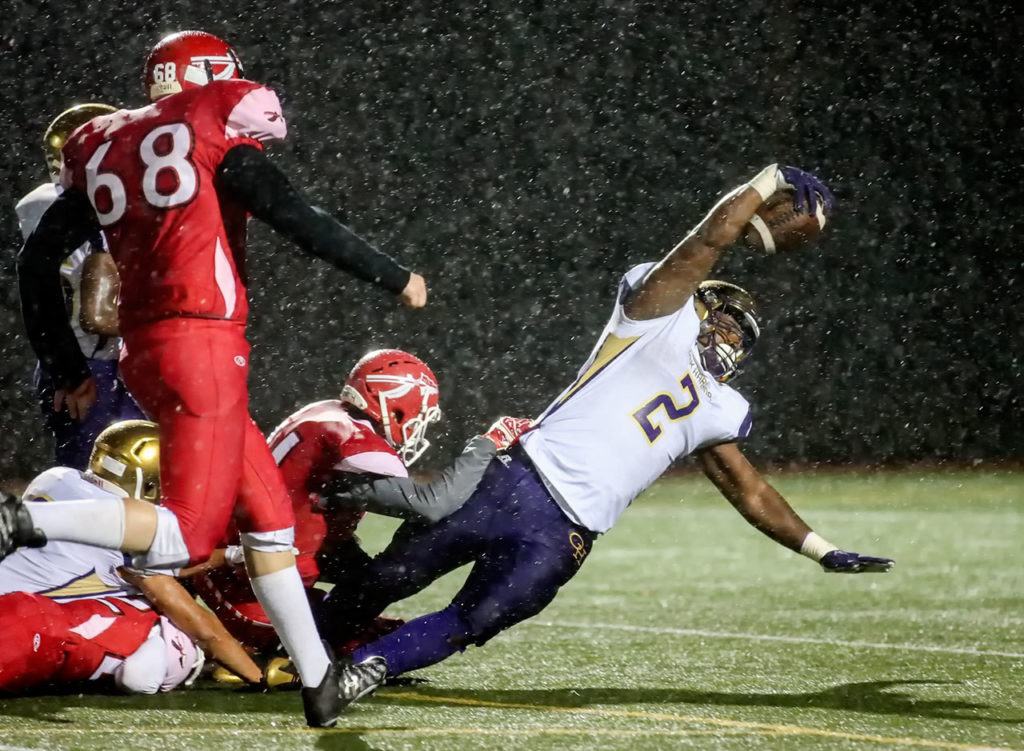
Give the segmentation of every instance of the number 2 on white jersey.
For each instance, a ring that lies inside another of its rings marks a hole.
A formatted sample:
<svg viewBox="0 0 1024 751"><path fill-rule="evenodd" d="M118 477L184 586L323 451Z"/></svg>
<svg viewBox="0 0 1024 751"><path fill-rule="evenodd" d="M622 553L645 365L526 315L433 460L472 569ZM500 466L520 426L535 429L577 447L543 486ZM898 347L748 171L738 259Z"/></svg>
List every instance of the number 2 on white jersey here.
<svg viewBox="0 0 1024 751"><path fill-rule="evenodd" d="M150 131L140 143L139 155L145 167L142 179L143 196L150 205L156 208L167 209L187 203L194 197L198 187L198 175L189 158L193 145L191 131L185 123L173 123L156 127ZM102 227L108 226L120 220L127 208L127 198L124 183L119 176L112 172L100 172L100 166L112 144L109 140L99 146L85 166L86 190ZM161 193L156 184L162 170L173 170L177 180L177 186L171 193ZM110 191L111 208L102 212L96 202L96 192L104 187ZM170 136L171 149L162 149L163 153L157 153L157 144L163 136Z"/></svg>
<svg viewBox="0 0 1024 751"><path fill-rule="evenodd" d="M663 430L657 419L660 413L664 413L668 420L674 422L690 416L700 404L700 399L691 374L687 372L679 382L684 399L682 403L677 403L673 395L663 392L658 394L643 405L631 415L643 431L645 436L649 443L653 444L661 437Z"/></svg>

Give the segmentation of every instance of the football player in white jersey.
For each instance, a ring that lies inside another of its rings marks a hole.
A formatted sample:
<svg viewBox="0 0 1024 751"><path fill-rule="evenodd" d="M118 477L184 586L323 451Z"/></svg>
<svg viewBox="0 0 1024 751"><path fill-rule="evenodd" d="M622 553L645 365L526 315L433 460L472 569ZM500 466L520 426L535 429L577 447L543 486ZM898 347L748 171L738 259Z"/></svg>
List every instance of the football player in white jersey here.
<svg viewBox="0 0 1024 751"><path fill-rule="evenodd" d="M737 443L752 430L748 404L728 383L759 336L756 314L751 296L732 284L705 281L722 252L736 241L760 205L778 190L793 190L796 211L831 210L832 194L817 178L796 168L772 165L723 197L703 220L660 262L639 265L624 275L609 322L575 382L562 392L509 453L493 460L473 496L455 512L435 525L403 529L369 569L368 580L353 593L353 609L362 618L419 590L443 574L472 561L475 565L450 607L417 619L356 651L343 676L345 698L350 702L372 691L386 677L431 665L472 644L481 645L499 632L541 611L581 566L597 536L607 531L633 500L681 456L696 454L708 477L751 524L777 542L820 563L825 570L851 573L889 570L893 561L842 551L814 533L743 456Z"/></svg>
<svg viewBox="0 0 1024 751"><path fill-rule="evenodd" d="M186 671L165 662L179 652L201 658L203 650L250 683L260 683L262 672L213 614L202 608L177 580L168 575L132 570L127 556L119 551L84 544L54 540L39 548L21 548L0 562L0 610L0 631L5 636L0 650L0 690L18 690L48 682L65 682L71 679L64 665L95 662L96 677L111 675L123 689L148 694L181 684L196 660L189 658ZM115 422L97 437L87 471L55 466L36 477L25 490L23 500L28 503L46 503L106 497L117 498L129 497L154 503L160 500L158 426L145 420ZM69 640L72 657L56 645L47 659L26 658L37 636L15 621L33 620L31 614L41 615L34 620L55 621L56 632L39 634L42 642L51 636L55 645ZM85 622L96 615L108 626L90 637L74 626L78 620ZM61 629L70 622L72 636L64 638ZM166 683L167 676L177 676L179 680ZM84 678L77 667L73 677Z"/></svg>
<svg viewBox="0 0 1024 751"><path fill-rule="evenodd" d="M55 444L55 464L83 470L87 465L94 440L101 430L114 421L143 418L141 412L117 375L120 340L118 336L116 305L118 275L112 259L105 251L103 237L97 234L65 259L60 270L71 326L94 379L86 394L70 395L55 392L51 375L38 366L34 378L40 407ZM61 164L61 149L70 134L94 117L116 111L113 107L104 104L91 103L73 106L56 117L44 133L43 149L51 181L40 185L23 197L15 206L21 233L26 240L62 189L57 183Z"/></svg>

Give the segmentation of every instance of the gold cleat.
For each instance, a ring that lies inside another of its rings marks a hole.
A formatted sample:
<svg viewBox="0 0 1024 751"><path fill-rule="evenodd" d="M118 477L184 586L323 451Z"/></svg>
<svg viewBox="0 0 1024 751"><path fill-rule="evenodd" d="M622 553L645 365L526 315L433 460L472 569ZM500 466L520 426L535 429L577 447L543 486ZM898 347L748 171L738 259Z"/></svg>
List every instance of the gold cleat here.
<svg viewBox="0 0 1024 751"><path fill-rule="evenodd" d="M301 688L301 682L298 674L290 660L284 657L274 657L267 665L265 672L265 684L272 690L292 690Z"/></svg>

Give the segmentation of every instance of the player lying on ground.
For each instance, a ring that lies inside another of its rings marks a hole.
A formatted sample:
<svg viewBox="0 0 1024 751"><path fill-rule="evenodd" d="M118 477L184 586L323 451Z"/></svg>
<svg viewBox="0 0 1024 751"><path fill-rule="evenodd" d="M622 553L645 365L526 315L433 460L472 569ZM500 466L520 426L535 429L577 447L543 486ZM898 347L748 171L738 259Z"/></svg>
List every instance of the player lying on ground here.
<svg viewBox="0 0 1024 751"><path fill-rule="evenodd" d="M779 189L796 188L797 209L815 213L817 200L831 207L831 194L816 178L797 169L771 166L721 199L702 222L660 262L636 266L623 277L610 321L578 378L547 409L511 452L492 461L480 485L465 505L436 525L401 528L388 548L374 560L362 585L345 595L336 609L359 621L416 592L449 571L472 561L474 567L450 607L407 623L401 629L357 650L342 679L347 701L371 692L386 677L431 665L472 644L481 645L501 631L540 612L581 566L597 536L611 528L625 508L678 458L695 452L707 475L747 521L779 543L820 563L827 572L888 571L893 561L842 551L815 534L750 464L737 446L752 430L748 403L727 384L759 336L752 298L733 284L704 281L722 251L734 242L762 202Z"/></svg>
<svg viewBox="0 0 1024 751"><path fill-rule="evenodd" d="M37 366L34 380L37 396L47 429L53 435L55 465L86 469L95 438L103 428L118 420L143 418L142 414L118 376L117 364L120 348L116 322L117 274L100 232L88 239L63 261L59 269L60 282L71 295L63 308L96 386L96 403L84 414L69 412L78 405L57 400L52 376L41 364ZM61 161L60 150L72 132L96 116L116 112L114 107L95 103L74 106L58 115L45 131L43 143L46 164L52 180L37 187L21 199L15 207L22 235L26 240L63 189L58 183Z"/></svg>
<svg viewBox="0 0 1024 751"><path fill-rule="evenodd" d="M45 214L19 254L19 283L25 320L34 350L75 409L87 410L96 390L62 310L57 269L62 258L102 228L121 279L117 320L127 349L121 361L122 375L134 398L161 426L163 502L159 508L141 502L84 502L73 508L32 507L27 515L12 504L0 517L10 544L48 538L84 542L146 555L145 567L172 570L206 560L224 536L237 503L247 566L256 593L302 677L307 721L312 726L333 726L338 712L337 671L320 641L293 558L293 519L287 491L261 432L248 414L249 348L246 335L245 233L249 214L263 220L307 252L399 296L408 307L421 307L426 301L425 282L312 205L263 154L264 143L285 138L285 120L275 93L242 77L236 53L220 39L200 32L184 32L162 39L146 61L145 78L151 106L100 116L75 132L64 147L61 183L66 189Z"/></svg>
<svg viewBox="0 0 1024 751"><path fill-rule="evenodd" d="M307 589L318 581L333 584L339 593L348 592L369 560L354 534L365 509L405 518L433 521L442 518L466 501L498 449L507 448L529 421L503 417L485 434L472 439L454 463L432 482L418 482L409 478L407 469L428 449L427 430L440 416L439 386L433 371L421 359L400 350L382 350L368 353L351 370L339 399L319 401L305 406L283 421L270 435L269 443L289 490L296 519L296 563ZM268 653L277 647L277 636L255 597L243 571L224 562L238 561L234 538L225 555L192 579L195 589L238 640L256 651ZM337 629L332 644L336 654L347 654L376 635L392 630L401 622L372 618L344 633ZM345 491L348 503L342 507L330 500ZM310 595L323 596L320 590L311 590Z"/></svg>
<svg viewBox="0 0 1024 751"><path fill-rule="evenodd" d="M203 666L203 653L194 640L175 626L173 622L153 610L143 597L87 598L59 602L46 596L22 592L0 595L0 692L15 693L73 684L85 684L75 690L103 690L109 682L124 692L149 694L170 691L195 678Z"/></svg>
<svg viewBox="0 0 1024 751"><path fill-rule="evenodd" d="M40 548L20 549L0 563L0 690L10 691L110 677L123 690L144 693L169 690L181 684L202 665L204 651L249 682L259 684L261 671L212 613L202 608L175 578L129 570L123 553L80 543L52 541ZM144 421L124 421L107 428L97 439L87 472L61 467L48 470L30 482L23 499L37 503L50 503L68 499L129 497L148 502L159 501L159 449L156 424Z"/></svg>

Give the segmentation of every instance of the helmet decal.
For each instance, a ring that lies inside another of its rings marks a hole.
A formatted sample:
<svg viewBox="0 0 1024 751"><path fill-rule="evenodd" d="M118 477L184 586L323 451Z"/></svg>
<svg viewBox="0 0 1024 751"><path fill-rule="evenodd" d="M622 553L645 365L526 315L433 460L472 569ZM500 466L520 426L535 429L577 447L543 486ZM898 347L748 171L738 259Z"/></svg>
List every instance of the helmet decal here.
<svg viewBox="0 0 1024 751"><path fill-rule="evenodd" d="M102 468L112 473L119 478L124 476L127 467L124 463L117 460L106 454L100 455L100 461Z"/></svg>
<svg viewBox="0 0 1024 751"><path fill-rule="evenodd" d="M401 350L379 350L366 355L354 367L341 393L341 400L360 410L377 423L384 437L400 456L407 466L416 461L430 445L426 437L428 426L440 420L439 389L436 377L429 367L417 357Z"/></svg>
<svg viewBox="0 0 1024 751"><path fill-rule="evenodd" d="M95 440L86 477L96 479L101 485L110 489L114 488L130 497L155 503L160 501L159 433L156 423L144 420L128 420L114 423L103 430Z"/></svg>
<svg viewBox="0 0 1024 751"><path fill-rule="evenodd" d="M185 81L201 86L215 80L224 80L241 76L241 67L236 56L232 53L227 55L192 56L183 76Z"/></svg>
<svg viewBox="0 0 1024 751"><path fill-rule="evenodd" d="M371 375L366 378L367 383L374 383L393 386L390 390L381 391L379 397L383 427L386 436L393 434L392 422L400 423L396 426L401 432L401 442L395 446L406 466L411 465L429 448L430 443L426 438L426 430L431 423L439 421L441 414L438 406L430 404L432 397L436 399L440 392L435 381L424 373L416 377L410 376ZM403 414L396 421L393 409L389 407L391 400L399 400L418 388L422 401L418 414L410 417Z"/></svg>
<svg viewBox="0 0 1024 751"><path fill-rule="evenodd" d="M236 53L225 41L213 35L199 31L183 31L164 37L152 50L146 62L144 73L144 85L151 101L192 88L201 87L217 80L237 79L243 77L242 65Z"/></svg>

